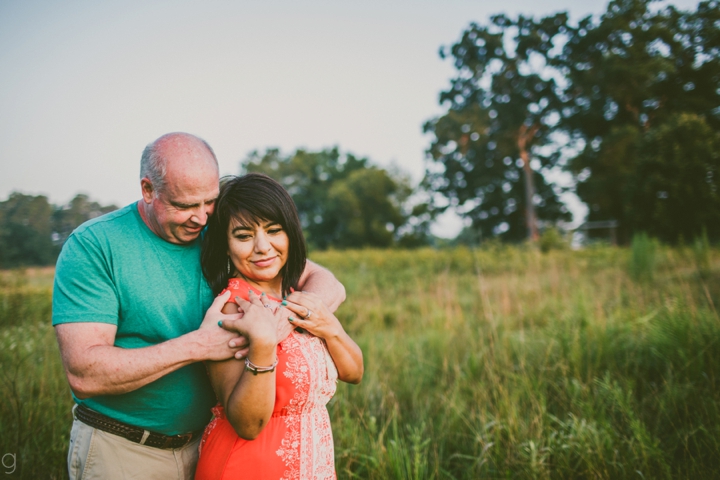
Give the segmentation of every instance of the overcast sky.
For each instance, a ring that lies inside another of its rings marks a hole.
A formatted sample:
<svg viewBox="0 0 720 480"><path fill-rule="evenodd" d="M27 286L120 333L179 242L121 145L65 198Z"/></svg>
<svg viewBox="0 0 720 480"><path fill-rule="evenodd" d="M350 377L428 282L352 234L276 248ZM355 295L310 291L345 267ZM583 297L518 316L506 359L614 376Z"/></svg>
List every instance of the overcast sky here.
<svg viewBox="0 0 720 480"><path fill-rule="evenodd" d="M183 130L203 137L215 148L222 174L238 173L240 161L252 150L279 146L286 154L297 148L318 149L338 145L342 151L366 156L382 166L397 165L417 181L422 177L429 138L421 133L424 121L443 112L436 100L453 75L451 62L439 59L438 47L452 44L471 21L484 22L494 13L545 15L557 11L569 11L573 19L603 12L605 3L586 0L510 0L503 2L459 0L412 1L278 0L148 1L0 0L0 201L13 191L47 195L52 203L63 204L82 191L104 204L125 205L139 198L139 158L145 145L164 133ZM444 236L455 235L461 224L448 217L435 231ZM681 8L695 8L697 1L680 0L672 3Z"/></svg>

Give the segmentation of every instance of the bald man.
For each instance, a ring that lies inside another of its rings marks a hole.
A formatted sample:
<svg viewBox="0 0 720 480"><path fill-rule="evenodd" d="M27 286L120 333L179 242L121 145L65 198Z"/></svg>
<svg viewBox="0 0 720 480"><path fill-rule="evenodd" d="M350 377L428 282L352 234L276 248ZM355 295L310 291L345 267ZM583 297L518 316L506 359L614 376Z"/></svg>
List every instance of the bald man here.
<svg viewBox="0 0 720 480"><path fill-rule="evenodd" d="M216 400L201 361L240 358L247 352L245 339L218 327L218 321L239 318L220 313L228 294L214 299L202 274L200 262L200 235L214 209L219 183L217 160L211 148L202 139L185 133L166 134L147 146L141 158L141 201L80 225L65 242L57 264L53 297L53 321L68 381L76 404L68 457L70 479L176 479L193 479L199 441ZM333 310L344 300L344 290L331 273L310 262L300 282L303 289L319 294ZM279 320L279 328L289 333L292 326Z"/></svg>

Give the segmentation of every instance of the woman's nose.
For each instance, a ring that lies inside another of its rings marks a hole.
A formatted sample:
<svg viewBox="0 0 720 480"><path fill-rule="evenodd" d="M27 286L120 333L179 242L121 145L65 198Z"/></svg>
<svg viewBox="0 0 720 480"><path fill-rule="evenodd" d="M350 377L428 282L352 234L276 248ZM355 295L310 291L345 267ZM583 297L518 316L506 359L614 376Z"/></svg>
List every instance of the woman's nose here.
<svg viewBox="0 0 720 480"><path fill-rule="evenodd" d="M255 249L257 252L264 253L270 249L270 243L265 233L258 233L255 238Z"/></svg>

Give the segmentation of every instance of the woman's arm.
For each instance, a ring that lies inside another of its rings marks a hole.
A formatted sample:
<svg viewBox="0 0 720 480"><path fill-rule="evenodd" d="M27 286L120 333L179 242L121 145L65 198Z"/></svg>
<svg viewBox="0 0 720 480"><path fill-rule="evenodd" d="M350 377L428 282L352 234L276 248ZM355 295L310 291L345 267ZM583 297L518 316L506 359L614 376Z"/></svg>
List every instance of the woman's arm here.
<svg viewBox="0 0 720 480"><path fill-rule="evenodd" d="M262 373L255 375L246 371L244 361L231 359L223 362L208 362L208 371L212 385L224 409L229 422L240 437L249 440L256 438L268 422L273 410L275 400L276 372ZM236 299L240 304L240 308L247 314L251 309L255 309L253 323L243 322L243 319L223 322L222 327L246 337L250 343L248 358L254 364L260 366L269 366L275 364L277 346L276 327L277 319L271 312L264 308L255 294L251 292L251 303L240 299ZM222 310L227 313L239 312L238 306L229 302Z"/></svg>
<svg viewBox="0 0 720 480"><path fill-rule="evenodd" d="M319 297L309 292L296 292L285 301L287 308L296 313L289 319L294 326L303 328L314 335L324 339L338 371L339 380L355 384L360 383L364 372L363 358L361 349L345 331L340 322Z"/></svg>
<svg viewBox="0 0 720 480"><path fill-rule="evenodd" d="M357 384L361 382L364 372L364 365L362 351L340 325L341 330L334 336L323 337L326 342L329 351L338 370L338 378L346 383Z"/></svg>

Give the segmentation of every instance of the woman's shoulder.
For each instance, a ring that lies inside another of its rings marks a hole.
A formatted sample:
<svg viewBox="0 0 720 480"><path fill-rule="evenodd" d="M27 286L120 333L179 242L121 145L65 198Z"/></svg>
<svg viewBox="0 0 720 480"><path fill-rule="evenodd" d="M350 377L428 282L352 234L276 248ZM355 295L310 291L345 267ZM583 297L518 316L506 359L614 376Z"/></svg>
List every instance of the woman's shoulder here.
<svg viewBox="0 0 720 480"><path fill-rule="evenodd" d="M231 297L229 301L235 303L235 297L239 297L249 302L249 291L253 291L258 297L262 295L263 292L257 288L251 285L243 278L229 278L227 287L219 294L221 295L227 291L232 293ZM276 298L271 296L267 296L271 300L280 303L282 300Z"/></svg>

